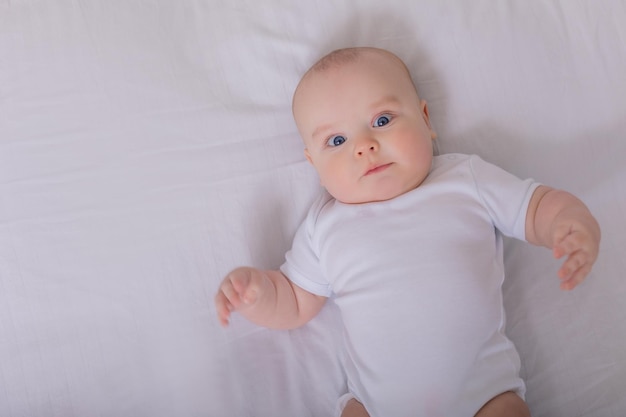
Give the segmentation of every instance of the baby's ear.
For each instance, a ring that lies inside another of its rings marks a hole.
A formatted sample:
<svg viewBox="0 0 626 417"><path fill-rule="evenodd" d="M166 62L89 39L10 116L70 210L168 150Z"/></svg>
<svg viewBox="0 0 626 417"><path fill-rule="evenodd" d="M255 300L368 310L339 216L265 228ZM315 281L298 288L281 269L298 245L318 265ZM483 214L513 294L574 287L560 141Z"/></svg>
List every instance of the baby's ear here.
<svg viewBox="0 0 626 417"><path fill-rule="evenodd" d="M312 165L313 165L312 159L310 154L307 148L305 148L304 151L305 156L308 162Z"/></svg>
<svg viewBox="0 0 626 417"><path fill-rule="evenodd" d="M431 139L434 140L438 137L436 133L432 127L430 120L430 118L427 104L426 100L420 100L420 107L422 111L422 115L426 123L426 124L430 131Z"/></svg>

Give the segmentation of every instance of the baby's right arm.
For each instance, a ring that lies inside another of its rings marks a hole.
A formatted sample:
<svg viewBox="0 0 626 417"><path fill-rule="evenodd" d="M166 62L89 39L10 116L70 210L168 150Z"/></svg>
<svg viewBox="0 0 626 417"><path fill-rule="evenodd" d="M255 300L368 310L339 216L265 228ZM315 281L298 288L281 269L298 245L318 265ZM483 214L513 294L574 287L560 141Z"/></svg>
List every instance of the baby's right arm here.
<svg viewBox="0 0 626 417"><path fill-rule="evenodd" d="M215 302L220 323L224 326L228 325L231 311L237 311L249 320L258 325L275 329L292 329L303 325L315 316L321 309L327 298L310 293L292 283L282 272L275 270L263 271L248 267L240 267L229 273L224 279L215 298Z"/></svg>

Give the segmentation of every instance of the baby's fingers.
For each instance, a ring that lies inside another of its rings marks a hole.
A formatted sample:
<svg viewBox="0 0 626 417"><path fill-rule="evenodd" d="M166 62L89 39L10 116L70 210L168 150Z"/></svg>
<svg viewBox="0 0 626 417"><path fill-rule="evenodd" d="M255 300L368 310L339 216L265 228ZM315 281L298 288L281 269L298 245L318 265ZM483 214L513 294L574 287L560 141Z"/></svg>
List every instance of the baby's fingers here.
<svg viewBox="0 0 626 417"><path fill-rule="evenodd" d="M554 257L558 259L565 255L570 254L582 248L586 240L585 235L580 233L570 232L559 237L555 240L556 242L553 248L553 253Z"/></svg>
<svg viewBox="0 0 626 417"><path fill-rule="evenodd" d="M571 290L583 281L591 270L591 264L586 263L567 277L567 278L561 280L560 288L563 290Z"/></svg>
<svg viewBox="0 0 626 417"><path fill-rule="evenodd" d="M565 261L560 268L557 273L558 277L563 281L567 280L587 262L587 257L585 253L581 251L577 251L570 255Z"/></svg>
<svg viewBox="0 0 626 417"><path fill-rule="evenodd" d="M233 311L242 312L255 304L261 293L261 281L260 274L256 274L254 269L243 267L234 270L224 278L215 297L215 303L220 323L224 326L228 325L230 316Z"/></svg>
<svg viewBox="0 0 626 417"><path fill-rule="evenodd" d="M589 254L582 250L578 250L570 255L561 267L557 273L561 281L561 289L572 289L582 282L590 271L593 262L590 258Z"/></svg>
<svg viewBox="0 0 626 417"><path fill-rule="evenodd" d="M231 280L227 278L222 282L218 296L222 294L224 298L230 305L232 307L231 310L239 307L242 302L240 294L243 290L242 288L237 288L237 285Z"/></svg>
<svg viewBox="0 0 626 417"><path fill-rule="evenodd" d="M224 326L228 325L231 312L237 310L245 303L248 303L243 298L241 291L245 292L246 288L238 284L236 280L232 280L227 277L221 284L218 292L215 297L215 303L220 323Z"/></svg>
<svg viewBox="0 0 626 417"><path fill-rule="evenodd" d="M215 297L215 302L218 318L221 325L225 327L229 324L229 320L230 314L234 307L226 297L223 292L220 291Z"/></svg>
<svg viewBox="0 0 626 417"><path fill-rule="evenodd" d="M252 305L256 302L261 291L262 280L261 275L250 268L243 267L235 270L226 278L231 281L234 290L237 292L239 304L235 304L235 308L240 308L240 304Z"/></svg>

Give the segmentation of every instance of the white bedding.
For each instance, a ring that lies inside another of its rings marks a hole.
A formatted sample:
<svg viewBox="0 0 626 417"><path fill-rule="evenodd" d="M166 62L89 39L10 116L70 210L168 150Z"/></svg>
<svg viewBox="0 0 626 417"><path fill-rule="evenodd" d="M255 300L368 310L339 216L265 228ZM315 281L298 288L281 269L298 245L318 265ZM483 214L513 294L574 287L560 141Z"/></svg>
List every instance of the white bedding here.
<svg viewBox="0 0 626 417"><path fill-rule="evenodd" d="M302 72L324 53L342 46L369 45L391 49L408 63L422 97L428 101L441 152L472 152L517 174L574 192L589 205L604 229L600 257L589 279L572 293L558 290L557 265L547 250L507 240L506 257L508 276L504 289L509 334L520 350L529 406L534 417L623 417L626 413L626 5L623 0L506 2L449 0L342 1L316 0L218 1L0 0L0 416L331 416L336 399L344 390L339 323L331 303L307 326L290 332L261 329L236 316L230 328L223 330L214 316L213 295L223 275L236 265L249 264L267 268L280 266L296 227L319 188L314 172L306 163L290 112L291 94Z"/></svg>

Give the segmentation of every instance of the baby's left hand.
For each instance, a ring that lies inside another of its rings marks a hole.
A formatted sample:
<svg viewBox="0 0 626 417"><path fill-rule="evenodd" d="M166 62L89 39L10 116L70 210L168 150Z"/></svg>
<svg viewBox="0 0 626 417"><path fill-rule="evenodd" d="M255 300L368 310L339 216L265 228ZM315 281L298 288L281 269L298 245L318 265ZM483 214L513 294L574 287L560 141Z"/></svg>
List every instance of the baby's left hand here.
<svg viewBox="0 0 626 417"><path fill-rule="evenodd" d="M557 273L561 281L560 288L564 290L570 290L574 288L586 278L598 256L600 237L600 229L598 223L588 212L578 213L573 217L569 217L566 221L558 222L555 226L552 233L553 241L553 256L558 259L567 256L567 258Z"/></svg>

